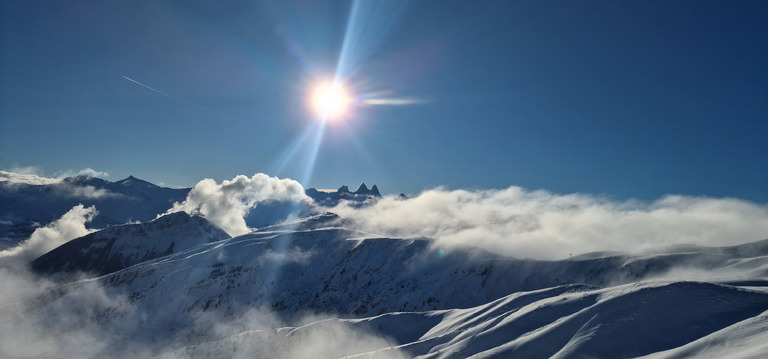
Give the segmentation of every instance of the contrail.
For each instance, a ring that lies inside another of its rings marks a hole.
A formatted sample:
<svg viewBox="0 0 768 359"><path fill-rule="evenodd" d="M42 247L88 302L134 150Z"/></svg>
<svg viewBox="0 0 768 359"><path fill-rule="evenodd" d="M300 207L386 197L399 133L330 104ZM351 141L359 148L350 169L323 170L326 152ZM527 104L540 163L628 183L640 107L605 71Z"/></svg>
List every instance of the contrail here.
<svg viewBox="0 0 768 359"><path fill-rule="evenodd" d="M187 101L152 87L133 79L128 77L122 74L121 77L136 84L153 91L160 94L171 98L182 103L199 108L201 109L217 115L222 116L241 122L245 122L245 121L213 110Z"/></svg>
<svg viewBox="0 0 768 359"><path fill-rule="evenodd" d="M153 91L169 97L186 104L197 106L195 105L190 103L186 101L174 96L167 93L154 88L135 80L123 75L121 75L123 78Z"/></svg>

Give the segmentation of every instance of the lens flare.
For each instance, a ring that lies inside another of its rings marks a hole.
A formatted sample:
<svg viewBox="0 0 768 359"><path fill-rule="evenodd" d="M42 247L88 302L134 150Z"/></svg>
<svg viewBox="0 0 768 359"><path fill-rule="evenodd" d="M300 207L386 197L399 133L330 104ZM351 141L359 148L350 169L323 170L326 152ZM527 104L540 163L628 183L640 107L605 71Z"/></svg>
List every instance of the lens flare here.
<svg viewBox="0 0 768 359"><path fill-rule="evenodd" d="M347 113L352 102L352 100L344 86L338 83L326 82L316 86L312 92L310 100L313 111L321 118L328 120L333 120L341 118Z"/></svg>

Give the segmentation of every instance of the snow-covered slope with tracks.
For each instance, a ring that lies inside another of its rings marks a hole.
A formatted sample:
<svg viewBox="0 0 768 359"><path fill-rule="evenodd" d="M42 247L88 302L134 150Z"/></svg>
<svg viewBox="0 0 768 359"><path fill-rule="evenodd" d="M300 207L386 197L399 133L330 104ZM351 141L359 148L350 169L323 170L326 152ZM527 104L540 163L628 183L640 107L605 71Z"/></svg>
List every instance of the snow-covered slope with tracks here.
<svg viewBox="0 0 768 359"><path fill-rule="evenodd" d="M343 227L344 221L332 214L325 214L231 238L210 237L174 247L173 252L91 280L70 283L54 297L47 296L42 307L63 303L95 285L121 294L125 298L120 307L106 307L98 318L96 326L121 338L117 346L149 345L145 357L301 357L316 341L336 343L319 357L358 355L362 357L480 358L611 357L683 357L704 354L754 358L767 338L764 319L768 310L768 240L729 248L679 247L641 254L595 253L555 262L503 257L479 250L443 250L431 239L382 238ZM113 235L136 233L128 226L112 228ZM147 318L127 331L125 323L136 317ZM121 252L142 254L126 246ZM100 355L118 355L107 348Z"/></svg>

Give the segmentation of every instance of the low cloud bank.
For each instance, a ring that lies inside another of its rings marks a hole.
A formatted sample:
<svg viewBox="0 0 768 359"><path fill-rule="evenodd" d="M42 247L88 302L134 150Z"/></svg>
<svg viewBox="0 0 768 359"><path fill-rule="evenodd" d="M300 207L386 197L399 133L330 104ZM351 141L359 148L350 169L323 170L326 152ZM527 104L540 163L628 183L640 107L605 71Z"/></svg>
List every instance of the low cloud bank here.
<svg viewBox="0 0 768 359"><path fill-rule="evenodd" d="M74 358L97 357L105 351L112 349L112 345L119 344L117 335L103 330L98 323L104 321L104 313L124 318L124 323L136 324L139 320L130 315L124 315L131 311L125 298L110 294L95 282L78 285L67 290L48 281L21 270L0 267L0 284L3 288L3 294L0 298L0 343L0 358Z"/></svg>
<svg viewBox="0 0 768 359"><path fill-rule="evenodd" d="M10 171L4 171L0 170L0 188L10 191L14 191L25 185L44 185L53 186L54 194L61 197L88 199L97 199L122 197L122 195L103 189L96 188L89 185L73 185L64 181L65 178L82 175L101 178L108 177L108 173L98 171L88 168L78 171L67 171L59 172L53 177L46 177L40 174L40 169L36 167L26 167L24 168L17 168Z"/></svg>
<svg viewBox="0 0 768 359"><path fill-rule="evenodd" d="M220 184L212 179L205 179L197 183L188 195L185 201L176 203L166 213L184 211L190 214L199 214L220 227L233 236L250 232L244 217L260 203L280 201L300 202L306 199L303 187L296 181L289 179L281 179L258 173L250 177L239 175L231 180L225 180Z"/></svg>
<svg viewBox="0 0 768 359"><path fill-rule="evenodd" d="M0 264L17 266L26 264L43 254L71 240L85 235L94 231L86 228L85 224L91 221L98 213L95 206L84 207L81 203L68 211L60 218L44 227L37 228L31 235L29 239L10 249L0 252Z"/></svg>
<svg viewBox="0 0 768 359"><path fill-rule="evenodd" d="M109 173L102 171L98 171L90 168L86 168L79 171L67 171L57 172L54 176L61 179L68 177L81 176L86 176L100 178L104 178L109 177Z"/></svg>
<svg viewBox="0 0 768 359"><path fill-rule="evenodd" d="M670 195L652 202L631 201L618 201L582 194L559 195L544 191L530 191L517 187L511 187L501 190L451 191L440 188L423 192L419 196L406 200L385 198L368 207L356 208L344 202L329 210L338 214L360 230L395 237L410 237L423 236L437 239L440 247L476 246L507 255L544 259L562 259L574 254L596 251L640 251L658 247L679 244L692 244L710 246L723 246L734 245L768 238L768 206L730 198L713 198Z"/></svg>
<svg viewBox="0 0 768 359"><path fill-rule="evenodd" d="M10 171L0 171L0 182L6 182L10 184L44 185L60 183L62 179L44 177L37 174L26 168L16 169Z"/></svg>
<svg viewBox="0 0 768 359"><path fill-rule="evenodd" d="M0 358L143 358L182 359L206 357L227 358L250 358L259 357L282 358L337 358L382 350L375 358L401 359L407 357L395 349L386 350L397 343L354 321L308 315L295 323L287 323L267 312L254 310L227 314L223 311L214 311L159 313L133 302L126 293L92 280L59 285L19 269L0 267L0 334Z"/></svg>
<svg viewBox="0 0 768 359"><path fill-rule="evenodd" d="M23 167L21 168L15 168L8 171L0 170L0 182L6 181L4 182L33 185L43 185L60 183L64 178L82 175L93 177L104 178L110 175L106 172L98 171L88 168L78 171L64 171L56 173L53 177L46 177L41 174L41 169L37 167Z"/></svg>

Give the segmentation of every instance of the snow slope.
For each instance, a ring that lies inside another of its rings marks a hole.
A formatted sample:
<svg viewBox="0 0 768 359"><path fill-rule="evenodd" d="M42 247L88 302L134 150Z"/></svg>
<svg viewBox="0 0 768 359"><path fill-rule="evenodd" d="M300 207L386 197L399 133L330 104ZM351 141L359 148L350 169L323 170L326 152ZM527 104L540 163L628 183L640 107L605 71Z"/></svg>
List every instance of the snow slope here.
<svg viewBox="0 0 768 359"><path fill-rule="evenodd" d="M100 275L111 273L149 260L192 248L198 245L230 238L226 232L201 217L191 216L184 212L176 212L145 223L116 226L72 240L32 261L31 266L38 273L59 275L81 273L89 273Z"/></svg>
<svg viewBox="0 0 768 359"><path fill-rule="evenodd" d="M262 331L241 333L218 340L180 348L159 357L177 357L183 354L199 357L220 358L243 351L269 357L293 351L302 336L329 326L328 321L343 324L352 331L375 331L390 338L390 342L373 350L358 352L356 357L473 358L633 358L647 355L651 358L683 357L758 358L764 356L765 341L768 337L765 320L768 313L768 294L765 290L697 282L645 282L600 289L569 285L513 294L480 306L464 309L407 313L398 312L360 319L326 319L298 327L287 327L271 332ZM254 342L270 344L254 346ZM341 351L340 355L353 355Z"/></svg>
<svg viewBox="0 0 768 359"><path fill-rule="evenodd" d="M152 247L156 257L92 280L76 282L35 302L44 308L71 300L95 285L125 296L120 306L108 306L96 315L98 329L120 339L118 347L143 347L143 356L228 358L233 357L307 357L306 347L319 358L357 355L368 357L478 358L667 357L713 356L758 357L768 329L764 320L768 306L768 240L724 248L678 247L639 255L611 253L591 254L560 261L541 261L503 257L478 250L441 251L432 240L385 238L343 228L344 221L331 213L265 228L236 238L207 237L184 242L180 223L194 222L194 218L167 220L169 237L178 241L171 254L165 255L168 242L142 242L139 227L122 226L95 233L94 238L113 238L124 247L111 253L124 253L138 261ZM52 255L65 270L83 258L92 258L105 241ZM133 318L146 318L133 326L124 325ZM106 348L99 355L117 355Z"/></svg>
<svg viewBox="0 0 768 359"><path fill-rule="evenodd" d="M110 357L115 358L529 358L763 358L768 345L768 240L727 247L676 246L637 253L594 252L554 261L513 258L471 248L441 248L439 242L426 238L388 238L347 228L345 219L331 212L274 224L286 217L314 213L298 203L261 203L247 214L247 225L262 228L234 239L203 218L180 212L149 221L186 197L187 190L169 190L132 177L116 182L81 176L42 186L0 183L0 229L15 236L49 220L75 203L95 204L102 215L98 226L110 227L74 240L36 259L31 266L45 277L36 277L10 266L0 270L0 358ZM345 186L334 192L305 191L317 203L329 205L347 201L360 208L379 199L378 188L362 185L353 193ZM121 224L141 217L145 223Z"/></svg>
<svg viewBox="0 0 768 359"><path fill-rule="evenodd" d="M239 305L271 310L288 317L305 310L340 313L344 315L367 316L393 312L462 308L480 305L512 293L553 287L565 284L583 284L604 287L650 279L668 274L675 276L673 269L680 269L680 275L696 276L697 271L724 272L749 260L758 263L721 280L738 281L768 277L768 265L764 258L768 253L768 240L751 245L754 250L749 258L739 251L740 246L696 252L672 253L634 257L626 255L583 260L541 261L499 257L479 250L442 253L427 239L405 239L379 238L338 227L330 227L302 231L258 232L197 247L148 262L131 269L108 276L105 280L121 286L139 273L153 272L144 278L151 283L152 291L125 286L127 290L148 299L156 296L155 289L187 292L183 303L168 302L170 307L202 308L210 303L230 309ZM172 279L164 273L175 273Z"/></svg>

